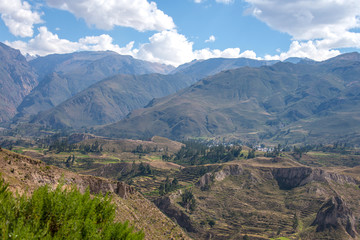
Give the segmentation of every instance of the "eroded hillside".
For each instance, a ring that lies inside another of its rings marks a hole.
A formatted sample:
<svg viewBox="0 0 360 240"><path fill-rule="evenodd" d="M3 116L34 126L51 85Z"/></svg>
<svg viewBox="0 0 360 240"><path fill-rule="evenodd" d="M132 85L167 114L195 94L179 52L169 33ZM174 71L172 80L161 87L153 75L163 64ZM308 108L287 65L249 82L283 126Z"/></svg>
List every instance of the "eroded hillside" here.
<svg viewBox="0 0 360 240"><path fill-rule="evenodd" d="M14 192L31 194L32 191L38 187L47 184L54 189L62 180L66 186L70 186L74 185L83 191L88 187L93 194L103 193L111 193L113 197L113 201L117 207L117 213L116 218L119 222L128 220L130 224L134 225L136 230L144 230L147 239L189 239L182 229L174 223L157 209L151 202L147 200L138 192L134 188L123 183L106 179L91 176L81 175L52 166L47 165L41 161L25 156L14 153L4 149L0 149L0 166L2 178L9 184L9 188Z"/></svg>

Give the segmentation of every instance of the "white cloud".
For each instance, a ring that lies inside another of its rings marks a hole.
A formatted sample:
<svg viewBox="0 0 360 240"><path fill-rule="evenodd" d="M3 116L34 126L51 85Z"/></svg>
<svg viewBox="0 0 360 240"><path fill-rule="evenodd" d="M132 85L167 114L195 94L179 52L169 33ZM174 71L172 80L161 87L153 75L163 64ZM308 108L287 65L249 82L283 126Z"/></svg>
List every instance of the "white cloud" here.
<svg viewBox="0 0 360 240"><path fill-rule="evenodd" d="M89 25L93 25L100 29L109 30L116 26L121 26L133 28L139 31L154 30L158 31L167 30L175 28L175 25L172 18L157 8L156 2L149 2L146 0L113 0L109 1L99 0L45 0L49 6L68 11L75 15L76 17L84 19Z"/></svg>
<svg viewBox="0 0 360 240"><path fill-rule="evenodd" d="M173 65L177 65L183 63L188 62L194 59L192 47L193 43L188 41L184 35L179 34L174 30L172 31L164 31L155 34L149 38L149 43L144 44L140 47L136 53L136 56L141 59L148 60L146 61L160 62Z"/></svg>
<svg viewBox="0 0 360 240"><path fill-rule="evenodd" d="M240 53L240 48L228 48L224 50L215 49L211 49L207 48L198 50L193 50L193 42L188 41L184 35L180 34L174 30L172 31L165 31L155 34L149 38L150 42L145 44L141 45L139 49L133 50L135 57L145 60L159 62L172 65L177 66L184 63L189 62L195 59L205 59L222 57L225 58L230 58L247 57L256 58L256 54L252 51L247 51Z"/></svg>
<svg viewBox="0 0 360 240"><path fill-rule="evenodd" d="M22 41L6 42L5 43L10 46L14 48L19 49L24 55L43 56L50 54L58 53L60 54L65 53L69 53L77 51L92 51L110 50L115 51L121 54L131 54L131 50L133 46L133 41L123 48L121 48L117 45L112 43L112 38L108 35L104 34L99 36L89 36L81 39L77 42L72 42L68 40L64 39L60 39L57 34L54 34L48 31L46 27L39 27L39 33L36 37L32 39L27 42Z"/></svg>
<svg viewBox="0 0 360 240"><path fill-rule="evenodd" d="M33 24L37 24L42 22L41 18L41 14L37 12L33 12L29 3L25 1L17 0L0 0L0 9L1 17L5 24L9 29L9 30L13 35L23 37L29 37L33 36Z"/></svg>
<svg viewBox="0 0 360 240"><path fill-rule="evenodd" d="M360 28L360 5L359 0L316 0L318 1L304 0L291 1L285 0L244 0L252 5L247 11L257 18L276 30L287 33L293 37L293 41L290 46L288 51L274 56L266 56L267 59L272 58L284 60L289 57L306 57L318 60L324 60L330 57L333 57L341 53L335 49L348 48L360 48L360 34L352 31L354 29Z"/></svg>
<svg viewBox="0 0 360 240"><path fill-rule="evenodd" d="M306 40L320 38L326 38L333 37L334 34L343 33L351 29L360 27L360 22L359 18L360 14L360 5L358 0L319 0L315 1L303 0L292 1L284 0L245 0L253 5L251 11L253 15L270 26L275 29L289 34L298 40Z"/></svg>
<svg viewBox="0 0 360 240"><path fill-rule="evenodd" d="M77 51L100 51L111 50L123 55L130 55L136 58L149 61L170 64L176 66L197 59L203 59L223 57L224 58L236 58L240 57L257 58L253 51L245 51L241 53L239 48L228 48L224 50L206 48L198 50L193 50L193 42L191 42L183 35L178 33L174 30L158 32L149 38L149 42L141 45L137 48L134 48L134 42L129 43L123 47L113 43L112 37L106 34L98 36L89 36L79 39L76 43L65 39L61 39L58 35L51 32L45 27L39 27L39 34L27 42L22 41L4 42L8 45L21 51L24 55L41 56L57 53L69 53Z"/></svg>
<svg viewBox="0 0 360 240"><path fill-rule="evenodd" d="M217 3L220 3L229 4L234 2L234 0L216 0Z"/></svg>
<svg viewBox="0 0 360 240"><path fill-rule="evenodd" d="M286 52L280 53L282 54L272 56L268 55L265 56L265 60L280 60L282 61L288 58L292 57L309 58L314 60L321 61L334 57L340 54L340 51L336 50L332 50L326 47L322 47L321 45L321 41L309 41L305 42L293 41L290 46L288 51Z"/></svg>
<svg viewBox="0 0 360 240"><path fill-rule="evenodd" d="M234 0L216 0L217 3L229 4L234 2ZM205 1L206 0L194 0L195 3L201 3Z"/></svg>
<svg viewBox="0 0 360 240"><path fill-rule="evenodd" d="M208 38L210 39L205 40L205 43L211 42L215 42L216 39L214 35L212 35Z"/></svg>

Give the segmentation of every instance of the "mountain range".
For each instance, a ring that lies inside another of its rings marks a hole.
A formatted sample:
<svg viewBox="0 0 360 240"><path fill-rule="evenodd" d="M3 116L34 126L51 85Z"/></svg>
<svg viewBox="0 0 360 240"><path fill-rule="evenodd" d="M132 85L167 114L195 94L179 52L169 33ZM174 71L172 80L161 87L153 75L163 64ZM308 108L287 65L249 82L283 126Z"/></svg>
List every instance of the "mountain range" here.
<svg viewBox="0 0 360 240"><path fill-rule="evenodd" d="M55 107L36 115L30 122L39 123L45 127L54 129L87 127L116 122L123 118L134 109L138 109L144 107L150 100L168 95L188 86L193 82L187 76L179 75L145 74L147 75L116 75L95 84Z"/></svg>
<svg viewBox="0 0 360 240"><path fill-rule="evenodd" d="M323 140L328 141L345 140L350 136L353 140L357 139L360 132L358 121L360 116L359 107L359 86L360 56L357 52L339 56L320 63L313 63L301 62L294 64L287 62L281 62L273 65L256 68L247 67L224 71L218 74L205 78L193 85L177 93L151 102L146 108L134 111L121 122L112 124L99 129L98 133L106 136L117 137L147 137L155 134L174 139L185 139L191 137L215 137L219 136L248 141L270 139L278 139L290 141L302 141L306 139L313 141Z"/></svg>
<svg viewBox="0 0 360 240"><path fill-rule="evenodd" d="M40 57L29 62L39 76L39 83L25 98L17 109L18 113L17 118L22 118L27 116L36 114L54 107L95 83L100 81L108 77L118 74L135 74L158 73L166 73L174 68L173 67L156 63L152 63L135 59L130 56L123 56L111 51L105 52L79 52L68 54L57 54Z"/></svg>
<svg viewBox="0 0 360 240"><path fill-rule="evenodd" d="M329 141L341 140L355 142L360 139L359 113L359 89L360 57L359 53L347 53L322 62L317 62L307 59L291 58L282 62L255 60L243 58L198 60L182 65L175 69L170 66L139 60L112 52L80 52L68 54L55 54L35 59L27 62L20 52L2 44L1 85L2 110L1 122L26 123L41 125L48 129L75 129L96 127L95 134L111 137L145 138L158 135L173 139L202 138L220 137L230 140L237 139L244 141L278 141L287 143Z"/></svg>

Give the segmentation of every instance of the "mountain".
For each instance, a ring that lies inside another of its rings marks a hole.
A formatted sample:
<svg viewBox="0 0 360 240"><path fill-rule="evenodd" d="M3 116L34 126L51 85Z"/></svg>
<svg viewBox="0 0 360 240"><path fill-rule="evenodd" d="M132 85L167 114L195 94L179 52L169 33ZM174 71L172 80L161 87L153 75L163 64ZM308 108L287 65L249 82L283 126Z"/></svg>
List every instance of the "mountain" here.
<svg viewBox="0 0 360 240"><path fill-rule="evenodd" d="M167 217L148 200L146 199L132 187L121 182L86 175L82 175L53 166L47 165L39 160L22 155L0 148L0 162L1 176L9 186L9 189L14 193L25 194L30 194L36 189L41 186L48 185L50 189L54 189L61 182L65 185L64 189L70 188L76 186L79 190L83 192L88 188L91 194L102 194L100 195L110 194L112 198L112 202L116 207L115 220L123 222L126 221L138 231L143 230L145 235L145 239L190 239L184 231Z"/></svg>
<svg viewBox="0 0 360 240"><path fill-rule="evenodd" d="M296 64L301 62L305 63L304 62L312 63L310 62L315 62L314 60L307 58L291 57L286 59L282 62L288 62Z"/></svg>
<svg viewBox="0 0 360 240"><path fill-rule="evenodd" d="M118 121L126 116L132 110L144 107L150 100L168 95L188 86L192 83L191 79L181 74L170 75L154 74L148 74L144 75L117 75L104 80L97 83L57 106L49 110L36 115L31 121L33 123L39 123L49 128L62 128L66 127L77 128L86 127L110 123Z"/></svg>
<svg viewBox="0 0 360 240"><path fill-rule="evenodd" d="M232 70L228 70L202 80L188 88L170 96L152 101L146 108L134 111L123 120L118 123L112 124L99 129L98 133L106 136L139 137L158 135L175 139L181 139L191 137L218 137L237 138L247 141L258 141L262 139L270 139L278 141L291 141L295 142L307 139L314 141L335 141L340 138L344 140L351 135L354 141L360 134L360 128L358 122L360 116L359 107L360 61L346 60L348 55L343 55L324 62L309 64L278 63L274 65L257 68L244 67Z"/></svg>
<svg viewBox="0 0 360 240"><path fill-rule="evenodd" d="M183 65L179 67L170 74L168 78L170 84L162 85L164 76L156 75L148 75L143 77L153 79L144 81L148 83L154 83L152 85L132 87L135 85L143 84L138 78L128 79L129 83L124 82L124 79L120 81L116 79L118 87L112 90L114 83L102 82L76 95L62 104L58 105L60 100L65 99L72 94L68 89L64 89L62 86L67 85L63 78L56 73L51 74L51 79L57 79L52 85L54 94L52 94L52 102L39 96L39 92L34 91L32 95L37 95L38 104L33 104L33 98L27 98L19 108L20 110L24 104L27 106L27 111L37 112L40 106L42 110L50 109L33 118L32 122L41 122L49 127L54 128L70 127L75 128L84 127L115 122L121 119L133 110L143 107L152 99L162 97L168 95L188 86L203 77L209 75L220 72L225 69L236 68L242 66L259 66L273 63L266 61L261 61L243 58L235 59L216 58L202 61L198 60ZM59 61L63 63L65 55L60 59L49 59L50 63L56 60L57 62L49 65L55 66ZM40 65L36 62L33 64L39 69L49 69L49 66ZM80 66L73 66L76 70ZM57 106L53 110L51 106ZM61 68L55 69L60 72ZM44 83L40 83L41 88ZM95 54L94 58L99 56ZM31 101L30 105L27 101ZM105 84L105 86L100 85Z"/></svg>
<svg viewBox="0 0 360 240"><path fill-rule="evenodd" d="M26 95L38 84L37 80L37 76L32 67L28 63L25 58L21 55L20 51L13 49L2 43L0 43L0 122L9 121L16 113L16 109Z"/></svg>
<svg viewBox="0 0 360 240"><path fill-rule="evenodd" d="M77 93L85 89L91 85L113 75L120 74L136 74L159 73L166 73L174 68L173 67L156 63L152 63L135 59L130 56L125 56L109 51L104 52L79 52L67 54L55 54L37 58L37 59L30 61L31 66L35 69L39 76L40 83L23 101L17 109L19 113L16 118L20 118L35 114L39 112L47 110L57 105L73 96Z"/></svg>
<svg viewBox="0 0 360 240"><path fill-rule="evenodd" d="M222 71L233 69L241 67L258 67L266 65L271 65L279 61L273 61L257 60L245 58L211 58L213 59L201 60L195 60L189 63L184 63L186 64L181 65L170 73L181 73L185 75L189 76L197 80L199 80L205 77L216 74Z"/></svg>

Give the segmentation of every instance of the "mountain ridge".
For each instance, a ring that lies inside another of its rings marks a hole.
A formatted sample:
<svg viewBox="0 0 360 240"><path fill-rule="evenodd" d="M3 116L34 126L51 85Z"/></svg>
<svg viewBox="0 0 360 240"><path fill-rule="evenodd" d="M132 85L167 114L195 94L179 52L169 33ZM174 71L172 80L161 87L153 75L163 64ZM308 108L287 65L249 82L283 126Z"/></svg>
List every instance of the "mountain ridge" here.
<svg viewBox="0 0 360 240"><path fill-rule="evenodd" d="M16 113L16 109L19 105L25 96L29 94L32 89L38 85L37 76L34 70L28 63L25 58L21 54L19 50L15 50L0 42L0 122L8 122Z"/></svg>
<svg viewBox="0 0 360 240"><path fill-rule="evenodd" d="M277 63L273 65L256 68L250 68L246 67L224 71L218 74L205 78L197 83L173 95L152 101L147 107L133 112L118 124L114 124L100 128L104 135L112 136L116 133L125 137L142 137L156 133L172 139L181 139L191 137L207 137L224 136L236 138L240 136L244 140L275 139L279 136L283 141L290 140L292 135L296 141L308 136L315 142L323 131L319 125L323 118L329 118L335 121L338 127L326 126L327 136L332 134L339 138L341 134L340 125L343 125L344 136L353 132L360 134L354 124L359 113L356 109L358 105L358 89L359 79L356 74L360 69L359 61L343 61L341 56L329 60L313 64L307 64ZM330 109L337 104L342 104L349 113L346 118L342 118L343 114L339 107ZM306 123L307 128L305 133L301 133L302 123ZM333 122L328 120L327 124ZM296 136L297 132L302 134Z"/></svg>

